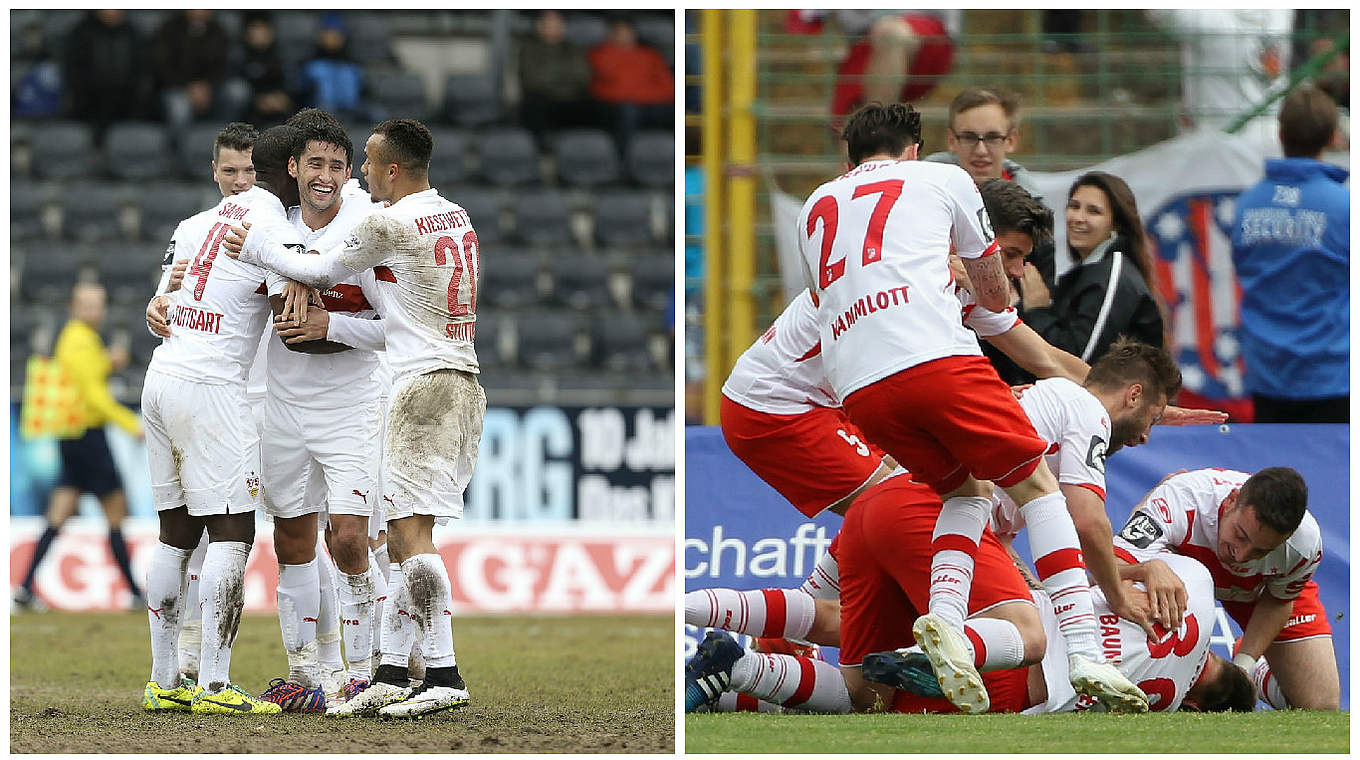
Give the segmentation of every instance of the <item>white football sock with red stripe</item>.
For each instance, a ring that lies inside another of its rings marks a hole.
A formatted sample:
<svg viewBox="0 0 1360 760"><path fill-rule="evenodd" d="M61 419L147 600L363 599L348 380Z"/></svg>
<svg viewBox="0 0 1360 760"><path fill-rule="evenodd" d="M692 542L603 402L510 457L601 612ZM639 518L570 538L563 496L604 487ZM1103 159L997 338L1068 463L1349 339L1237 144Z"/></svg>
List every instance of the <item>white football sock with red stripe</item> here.
<svg viewBox="0 0 1360 760"><path fill-rule="evenodd" d="M289 668L288 681L311 688L320 685L316 643L318 618L320 613L320 589L316 558L302 565L280 564L277 594L277 611Z"/></svg>
<svg viewBox="0 0 1360 760"><path fill-rule="evenodd" d="M804 639L811 630L815 614L815 599L797 589L764 589L752 591L740 591L732 589L703 589L685 594L685 623L701 627L714 627L764 638Z"/></svg>
<svg viewBox="0 0 1360 760"><path fill-rule="evenodd" d="M956 629L961 630L966 617L974 567L973 557L993 507L988 497L954 497L945 501L932 535L932 555L929 594L929 612L939 616Z"/></svg>
<svg viewBox="0 0 1360 760"><path fill-rule="evenodd" d="M964 634L973 653L975 667L980 671L987 671L1019 667L1023 664L1024 652L1023 640L1017 627L1009 621L995 618L974 618L967 621L964 626Z"/></svg>
<svg viewBox="0 0 1360 760"><path fill-rule="evenodd" d="M1061 492L1055 492L1030 501L1019 508L1026 525L1037 574L1053 605L1059 628L1066 642L1068 652L1082 655L1097 663L1106 660L1100 652L1096 618L1078 536Z"/></svg>
<svg viewBox="0 0 1360 760"><path fill-rule="evenodd" d="M1263 656L1257 662L1251 675L1256 688L1258 699L1265 702L1275 710L1284 710L1292 707L1280 688L1278 680L1274 677L1269 664Z"/></svg>
<svg viewBox="0 0 1360 760"><path fill-rule="evenodd" d="M166 690L178 687L180 671L176 641L179 633L179 621L182 617L190 551L158 542L153 552L145 583L152 652L152 670L150 679Z"/></svg>
<svg viewBox="0 0 1360 760"><path fill-rule="evenodd" d="M721 694L717 700L708 707L711 712L721 712L725 713L738 712L781 713L783 708L775 704L760 700L753 696L732 691L728 691Z"/></svg>
<svg viewBox="0 0 1360 760"><path fill-rule="evenodd" d="M730 689L789 708L799 708L821 713L847 714L852 710L847 688L838 668L826 662L805 657L748 652L734 664Z"/></svg>
<svg viewBox="0 0 1360 760"><path fill-rule="evenodd" d="M837 559L828 551L823 553L819 558L816 566L813 571L799 589L815 599L839 600L840 590L840 583Z"/></svg>

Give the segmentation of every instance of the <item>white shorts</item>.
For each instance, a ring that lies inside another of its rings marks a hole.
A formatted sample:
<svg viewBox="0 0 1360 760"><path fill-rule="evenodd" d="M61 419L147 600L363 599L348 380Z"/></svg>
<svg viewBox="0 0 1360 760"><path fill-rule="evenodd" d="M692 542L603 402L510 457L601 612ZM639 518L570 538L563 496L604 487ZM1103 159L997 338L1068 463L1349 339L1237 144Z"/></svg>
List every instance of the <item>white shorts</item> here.
<svg viewBox="0 0 1360 760"><path fill-rule="evenodd" d="M388 522L417 514L434 516L438 524L462 517L463 493L471 479L477 458L486 406L486 397L475 375L457 370L445 369L398 380L394 385L388 411L388 428L385 436L381 486L383 504Z"/></svg>
<svg viewBox="0 0 1360 760"><path fill-rule="evenodd" d="M378 497L376 490L381 434L381 410L376 400L359 406L332 410L305 410L271 398L266 398L261 447L267 513L274 518L291 518L326 510L329 515L343 514L370 517Z"/></svg>
<svg viewBox="0 0 1360 760"><path fill-rule="evenodd" d="M187 505L189 514L196 517L249 512L259 506L261 493L259 443L242 386L230 384L212 385L188 381L152 370L145 377L142 405L154 506L159 511Z"/></svg>

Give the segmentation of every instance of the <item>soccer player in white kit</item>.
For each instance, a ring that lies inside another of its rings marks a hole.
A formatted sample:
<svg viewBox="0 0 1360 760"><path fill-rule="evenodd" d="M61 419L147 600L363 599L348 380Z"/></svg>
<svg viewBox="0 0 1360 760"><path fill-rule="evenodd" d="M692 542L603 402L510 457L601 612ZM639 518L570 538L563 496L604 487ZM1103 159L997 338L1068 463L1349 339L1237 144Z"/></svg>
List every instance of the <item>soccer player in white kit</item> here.
<svg viewBox="0 0 1360 760"><path fill-rule="evenodd" d="M462 496L475 464L486 399L476 379L478 368L473 346L478 255L477 238L465 210L441 197L428 183L428 167L433 141L427 128L416 120L398 119L377 124L366 145L365 177L373 200L392 203L359 223L344 244L316 256L292 256L265 231L235 230L225 246L231 255L256 262L307 285L322 288L370 268L378 282L378 311L387 322L386 345L394 379L381 480L392 557L402 565L403 586L388 593L409 595L408 610L416 618L427 666L424 684L412 694L407 691L406 652L396 653L383 644L383 660L369 688L342 706L356 715L373 710L388 717L413 717L466 704L470 696L456 667L451 632L452 599L448 573L432 542L433 524L462 517Z"/></svg>
<svg viewBox="0 0 1360 760"><path fill-rule="evenodd" d="M995 312L1007 307L1008 284L980 195L968 174L958 167L914 161L920 144L920 117L909 106L869 104L852 115L844 133L853 169L813 191L799 216L799 243L818 313L827 374L849 417L879 446L947 500L929 550L933 556L929 612L916 620L915 629L950 696L963 711L985 712L988 698L962 633L975 550L990 513L989 486L979 481L992 480L1030 512L1066 516L1066 508L1056 480L1041 459L1049 444L1041 440L960 319L953 297L948 257L952 247L964 263L979 304ZM1073 587L1062 611L1074 683L1119 710L1146 711L1146 698L1100 655L1089 591L1084 585ZM1082 567L1079 553L1060 556L1053 576L1076 575Z"/></svg>
<svg viewBox="0 0 1360 760"><path fill-rule="evenodd" d="M269 230L282 244L301 250L301 239L287 222L284 204L296 199L285 169L296 130L278 126L261 134L251 153L258 181L250 190L222 199L211 225L187 235L185 242L197 251L180 288L169 295L171 336L155 351L146 375L142 404L146 425L153 497L161 523L160 539L148 571L149 620L152 645L152 677L144 691L144 704L160 699L161 684L175 684L179 677L176 642L185 592L188 558L206 525L210 539L200 580L203 603L203 630L198 687L194 691L190 709L196 713L263 714L280 712L277 705L257 699L229 681L230 656L243 605L244 573L254 535L254 513L260 498L258 439L245 401L245 369L269 315L266 281L281 289L281 280L270 278L265 270L218 255L231 222L248 222Z"/></svg>
<svg viewBox="0 0 1360 760"><path fill-rule="evenodd" d="M1115 551L1121 560L1132 565L1172 553L1194 557L1213 573L1216 598L1244 631L1233 662L1253 677L1262 699L1274 707L1337 710L1340 703L1340 683L1330 624L1312 576L1322 559L1322 535L1316 519L1307 511L1307 487L1299 473L1289 467L1268 467L1254 474L1216 468L1173 474L1147 495L1115 538ZM1147 580L1148 593L1172 606L1182 593L1177 579L1160 576Z"/></svg>

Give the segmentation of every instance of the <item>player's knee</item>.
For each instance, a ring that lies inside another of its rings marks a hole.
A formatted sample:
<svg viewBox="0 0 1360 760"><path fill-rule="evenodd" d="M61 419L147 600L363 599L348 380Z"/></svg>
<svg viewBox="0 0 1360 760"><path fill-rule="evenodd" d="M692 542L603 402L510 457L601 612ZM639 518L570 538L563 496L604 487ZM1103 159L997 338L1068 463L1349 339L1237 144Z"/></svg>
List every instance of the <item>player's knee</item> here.
<svg viewBox="0 0 1360 760"><path fill-rule="evenodd" d="M192 550L198 545L203 529L203 521L188 514L187 507L179 507L174 509L164 510L159 513L160 522L159 539L161 543L181 549Z"/></svg>
<svg viewBox="0 0 1360 760"><path fill-rule="evenodd" d="M210 542L236 542L248 544L253 544L255 531L254 522L254 511L237 515L230 514L213 516L206 519ZM197 545L197 537L195 537L191 547Z"/></svg>
<svg viewBox="0 0 1360 760"><path fill-rule="evenodd" d="M839 637L841 620L841 609L838 600L816 599L814 605L814 617L812 626L808 635L808 640L818 645L839 647L840 643Z"/></svg>

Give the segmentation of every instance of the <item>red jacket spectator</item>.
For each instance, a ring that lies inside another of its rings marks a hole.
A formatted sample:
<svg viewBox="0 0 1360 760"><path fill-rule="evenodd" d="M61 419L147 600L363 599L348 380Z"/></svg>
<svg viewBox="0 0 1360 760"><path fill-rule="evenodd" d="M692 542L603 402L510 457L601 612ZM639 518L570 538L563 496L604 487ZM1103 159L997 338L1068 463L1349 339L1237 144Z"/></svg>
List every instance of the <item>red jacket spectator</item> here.
<svg viewBox="0 0 1360 760"><path fill-rule="evenodd" d="M596 99L607 103L668 104L673 101L674 89L673 75L663 57L651 47L638 44L635 30L628 22L619 20L611 24L609 37L590 50L588 58L594 74L590 94Z"/></svg>

